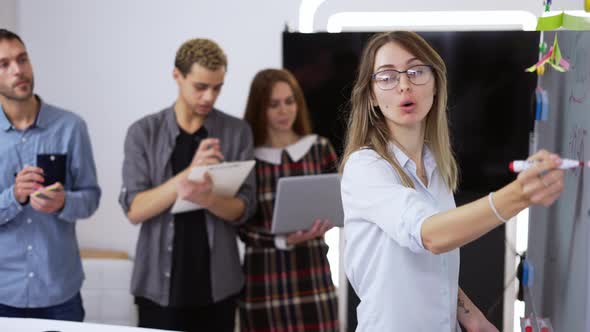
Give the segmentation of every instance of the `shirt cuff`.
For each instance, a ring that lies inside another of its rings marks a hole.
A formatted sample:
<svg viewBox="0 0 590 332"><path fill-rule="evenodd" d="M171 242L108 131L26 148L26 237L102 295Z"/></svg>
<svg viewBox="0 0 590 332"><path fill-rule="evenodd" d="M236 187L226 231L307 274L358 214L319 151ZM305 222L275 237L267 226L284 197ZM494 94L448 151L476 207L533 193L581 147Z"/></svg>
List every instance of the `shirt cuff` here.
<svg viewBox="0 0 590 332"><path fill-rule="evenodd" d="M287 242L287 236L283 235L279 235L275 236L274 240L276 248L280 250L290 250L294 248L294 245L289 245Z"/></svg>
<svg viewBox="0 0 590 332"><path fill-rule="evenodd" d="M0 225L7 222L11 220L23 210L24 206L19 203L16 199L14 192L14 184L0 195L0 208L4 211L0 217L4 220L0 220Z"/></svg>
<svg viewBox="0 0 590 332"><path fill-rule="evenodd" d="M248 200L246 195L238 193L235 197L236 198L241 199L244 203L245 206L242 215L232 224L236 225L243 225L251 216L251 207L247 204L249 204L249 200Z"/></svg>
<svg viewBox="0 0 590 332"><path fill-rule="evenodd" d="M15 205L19 211L20 210L22 206L27 204L29 200L29 198L27 198L27 202L26 203L21 205L21 203L17 200L15 195L14 194L14 186L11 186L11 187L8 194L8 200L10 205Z"/></svg>
<svg viewBox="0 0 590 332"><path fill-rule="evenodd" d="M72 200L71 194L69 191L65 191L64 204L60 210L54 212L54 215L58 218L67 222L72 222L76 221L71 217L71 211L73 207L72 204L71 200Z"/></svg>
<svg viewBox="0 0 590 332"><path fill-rule="evenodd" d="M437 213L438 211L425 207L421 208L418 208L415 217L419 220L413 224L410 229L410 237L408 245L409 248L412 252L420 254L430 252L424 246L422 238L422 233L421 231L423 223L429 218ZM408 223L412 222L409 220L404 220Z"/></svg>
<svg viewBox="0 0 590 332"><path fill-rule="evenodd" d="M123 186L120 191L118 200L120 205L122 208L126 216L128 214L131 204L136 195L140 192L138 191L130 191L126 188L128 187Z"/></svg>

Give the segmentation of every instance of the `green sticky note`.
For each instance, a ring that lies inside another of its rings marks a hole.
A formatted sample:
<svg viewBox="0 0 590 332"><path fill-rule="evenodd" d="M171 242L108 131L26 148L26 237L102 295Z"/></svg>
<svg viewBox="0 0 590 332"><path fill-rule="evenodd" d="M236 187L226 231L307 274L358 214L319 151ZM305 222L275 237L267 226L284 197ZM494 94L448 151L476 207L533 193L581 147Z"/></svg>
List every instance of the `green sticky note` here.
<svg viewBox="0 0 590 332"><path fill-rule="evenodd" d="M538 31L555 30L562 27L571 30L590 30L590 15L584 15L585 13L579 15L568 13L561 12L561 13L549 16L539 17L536 29Z"/></svg>
<svg viewBox="0 0 590 332"><path fill-rule="evenodd" d="M583 16L571 15L567 13L563 15L563 27L570 30L590 30L590 16Z"/></svg>
<svg viewBox="0 0 590 332"><path fill-rule="evenodd" d="M561 52L558 43L558 39L557 34L556 32L554 39L553 48L553 52L551 58L551 59L554 64L559 64L559 63L561 60Z"/></svg>
<svg viewBox="0 0 590 332"><path fill-rule="evenodd" d="M538 31L553 30L557 29L563 25L563 12L562 11L561 13L554 15L542 17L539 17L536 29Z"/></svg>

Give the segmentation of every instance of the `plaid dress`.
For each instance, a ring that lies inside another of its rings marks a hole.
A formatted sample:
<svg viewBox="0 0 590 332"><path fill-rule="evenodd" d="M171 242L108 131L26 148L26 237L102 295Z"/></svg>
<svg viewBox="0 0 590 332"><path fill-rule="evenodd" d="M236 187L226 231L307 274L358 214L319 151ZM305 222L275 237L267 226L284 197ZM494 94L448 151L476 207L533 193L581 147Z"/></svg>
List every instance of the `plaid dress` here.
<svg viewBox="0 0 590 332"><path fill-rule="evenodd" d="M293 161L287 152L283 149L280 166L257 158L256 168L258 209L255 216L240 230L240 236L246 245L244 267L246 278L245 289L239 302L241 327L242 332L338 331L336 290L332 282L330 268L327 258L328 247L322 237L299 244L290 250L280 250L275 247L274 236L270 233L277 182L279 178L288 176L311 175L335 171L337 157L331 145L327 139L318 136L300 160Z"/></svg>

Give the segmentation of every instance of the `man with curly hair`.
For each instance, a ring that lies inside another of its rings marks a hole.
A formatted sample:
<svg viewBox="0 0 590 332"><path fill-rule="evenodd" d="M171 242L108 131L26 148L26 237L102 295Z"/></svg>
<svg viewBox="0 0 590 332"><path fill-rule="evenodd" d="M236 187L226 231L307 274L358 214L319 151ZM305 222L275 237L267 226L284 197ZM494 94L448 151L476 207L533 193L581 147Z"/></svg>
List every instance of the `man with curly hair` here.
<svg viewBox="0 0 590 332"><path fill-rule="evenodd" d="M221 90L227 68L227 57L216 43L207 39L190 39L177 50L173 77L178 86L178 96L174 104L164 110L147 116L132 124L128 130L124 148L123 183L119 201L131 224L142 224L137 245L131 287L139 313L139 326L184 331L233 331L237 296L244 284L236 242L236 227L243 223L254 213L255 174L251 173L235 197L220 196L212 192L212 179L207 176L200 182L188 181L187 176L190 167L222 162L253 159L253 140L250 128L245 121L223 113L213 107ZM178 197L198 204L202 209L171 215L171 207Z"/></svg>

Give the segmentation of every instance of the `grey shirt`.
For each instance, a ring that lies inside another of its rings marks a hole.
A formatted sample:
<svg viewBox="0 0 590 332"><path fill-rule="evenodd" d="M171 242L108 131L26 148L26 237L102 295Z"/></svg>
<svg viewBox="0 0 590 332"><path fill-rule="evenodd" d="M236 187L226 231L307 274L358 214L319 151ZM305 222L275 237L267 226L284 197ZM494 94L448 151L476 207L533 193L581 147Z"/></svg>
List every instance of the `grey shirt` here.
<svg viewBox="0 0 590 332"><path fill-rule="evenodd" d="M123 181L119 201L126 215L135 196L139 193L161 185L173 176L172 166L170 160L179 131L173 107L169 107L157 113L149 115L132 124L128 130L124 146ZM137 246L131 285L132 295L146 298L163 306L169 305L170 280L172 265L172 253L174 234L174 218L169 208L160 214L142 223ZM255 176L252 172L241 187L236 196L245 202L246 210L237 222L225 221L208 212L205 214L211 258L211 284L213 301L217 302L237 293L242 289L244 282L236 241L236 227L244 222L253 215L255 207ZM253 140L250 126L244 121L213 109L205 120L204 125L210 137L218 138L225 161L253 160Z"/></svg>

